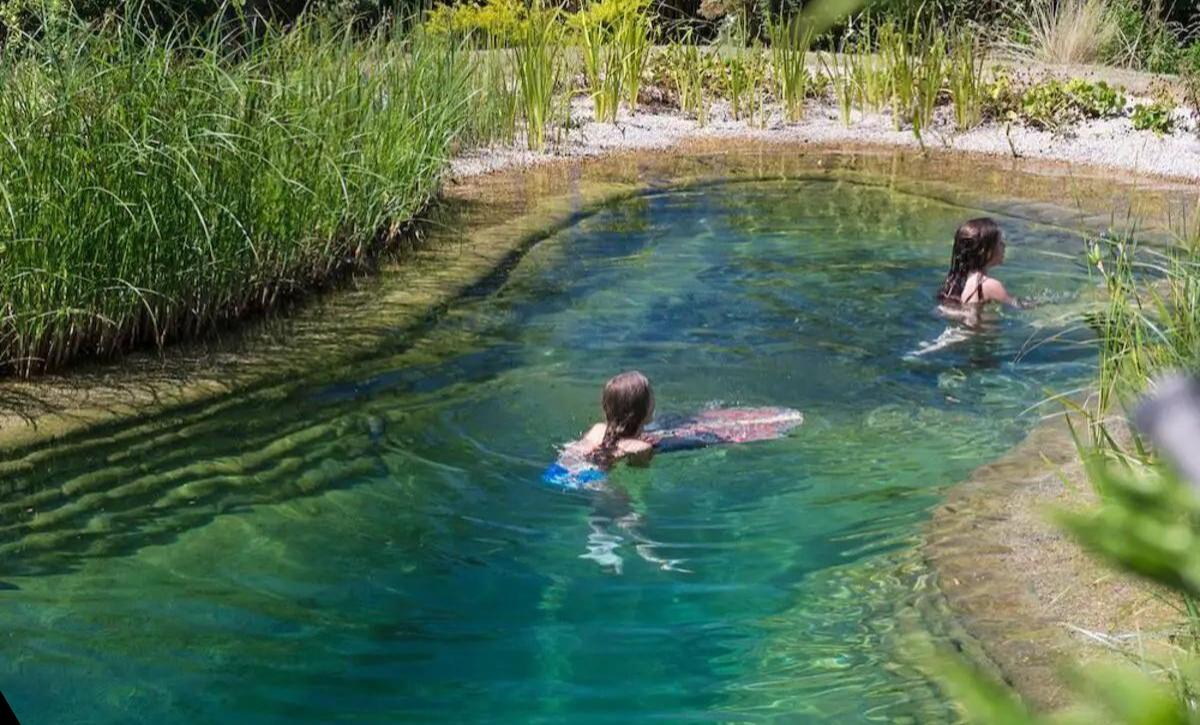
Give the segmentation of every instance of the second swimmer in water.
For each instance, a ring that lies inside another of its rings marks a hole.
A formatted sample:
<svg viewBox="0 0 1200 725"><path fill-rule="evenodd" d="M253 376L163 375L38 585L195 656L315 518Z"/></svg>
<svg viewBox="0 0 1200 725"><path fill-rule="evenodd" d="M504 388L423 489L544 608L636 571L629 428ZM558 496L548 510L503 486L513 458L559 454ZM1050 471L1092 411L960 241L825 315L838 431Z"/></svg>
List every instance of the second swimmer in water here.
<svg viewBox="0 0 1200 725"><path fill-rule="evenodd" d="M648 380L641 372L631 371L620 374L607 381L600 398L606 422L595 424L581 439L570 444L563 450L563 458L586 461L602 470L608 470L619 459L634 465L646 465L653 454L653 445L640 437L645 427L652 419L654 411L654 395Z"/></svg>
<svg viewBox="0 0 1200 725"><path fill-rule="evenodd" d="M962 224L955 234L950 268L938 294L939 304L977 305L989 302L997 302L1016 307L1023 306L1018 300L1010 295L999 280L989 275L990 270L1004 262L1006 245L999 227L993 219L984 217L970 220Z"/></svg>

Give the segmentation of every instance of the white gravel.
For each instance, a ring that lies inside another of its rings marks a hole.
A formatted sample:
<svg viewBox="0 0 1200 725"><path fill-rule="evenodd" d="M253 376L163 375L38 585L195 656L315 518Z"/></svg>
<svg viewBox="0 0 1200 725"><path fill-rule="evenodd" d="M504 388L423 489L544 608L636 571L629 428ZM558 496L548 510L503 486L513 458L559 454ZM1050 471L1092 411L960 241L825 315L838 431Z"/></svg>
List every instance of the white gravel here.
<svg viewBox="0 0 1200 725"><path fill-rule="evenodd" d="M802 123L784 123L777 109L769 111L765 127L732 120L726 105L715 105L710 123L704 127L674 111L623 113L615 124L592 122L589 101L578 101L572 112L576 125L544 153L533 153L521 146L491 148L473 151L452 160L451 175L460 178L562 158L595 156L617 151L666 148L690 140L721 138L814 143L849 142L910 147L919 145L910 129L896 130L889 115L853 113L851 127L844 126L833 104L812 102ZM1195 121L1180 113L1174 134L1160 136L1148 131L1136 131L1128 117L1085 122L1060 135L1019 125L986 124L964 133L957 133L947 117L948 109L942 109L942 119L924 136L928 148L1079 163L1140 174L1200 181L1200 140Z"/></svg>

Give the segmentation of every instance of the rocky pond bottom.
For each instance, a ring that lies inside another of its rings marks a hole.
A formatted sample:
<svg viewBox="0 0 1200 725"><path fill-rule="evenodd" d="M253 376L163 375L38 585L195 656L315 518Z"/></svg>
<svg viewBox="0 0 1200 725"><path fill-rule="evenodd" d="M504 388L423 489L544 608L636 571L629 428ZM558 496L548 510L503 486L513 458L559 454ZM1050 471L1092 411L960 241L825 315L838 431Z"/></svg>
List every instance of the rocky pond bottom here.
<svg viewBox="0 0 1200 725"><path fill-rule="evenodd" d="M603 205L537 243L496 283L456 304L414 336L397 334L351 364L130 423L115 423L10 455L0 487L0 689L26 722L327 722L341 718L385 722L865 721L953 719L951 707L903 655L903 630L929 580L917 549L921 527L947 487L1010 448L1038 421L1037 402L1088 379L1095 351L1053 311L1090 297L1077 236L1057 227L865 183L816 178L709 183L651 190ZM645 470L617 469L603 492L563 492L538 481L559 445L599 418L599 387L613 372L642 369L655 384L659 412L686 412L717 404L787 406L804 411L806 424L783 440L662 455ZM939 350L913 355L947 331L932 303L958 223L986 212L999 218L1010 244L1003 277L1015 293L1054 300L1058 307L986 317L979 331Z"/></svg>

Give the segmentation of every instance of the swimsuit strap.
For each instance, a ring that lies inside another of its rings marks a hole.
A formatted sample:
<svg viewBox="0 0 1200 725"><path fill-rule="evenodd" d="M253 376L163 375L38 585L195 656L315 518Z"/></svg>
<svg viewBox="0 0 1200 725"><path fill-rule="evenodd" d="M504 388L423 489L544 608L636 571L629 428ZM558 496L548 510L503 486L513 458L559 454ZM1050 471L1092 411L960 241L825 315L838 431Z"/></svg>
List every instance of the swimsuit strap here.
<svg viewBox="0 0 1200 725"><path fill-rule="evenodd" d="M983 302L983 286L984 282L988 277L980 271L979 276L979 281L976 288L968 298L961 303L965 304L971 302L974 297L978 296L981 303Z"/></svg>

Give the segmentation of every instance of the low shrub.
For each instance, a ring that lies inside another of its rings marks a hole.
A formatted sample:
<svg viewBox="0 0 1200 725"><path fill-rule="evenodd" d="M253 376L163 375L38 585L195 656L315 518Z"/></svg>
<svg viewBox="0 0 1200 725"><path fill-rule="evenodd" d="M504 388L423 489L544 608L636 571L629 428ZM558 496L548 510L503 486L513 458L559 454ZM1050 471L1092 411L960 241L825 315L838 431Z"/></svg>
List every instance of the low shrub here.
<svg viewBox="0 0 1200 725"><path fill-rule="evenodd" d="M524 36L524 25L529 21L525 3L520 0L485 0L484 4L470 3L458 5L439 5L428 14L425 26L430 33L473 41L477 45L496 45L511 46Z"/></svg>
<svg viewBox="0 0 1200 725"><path fill-rule="evenodd" d="M1021 105L1021 91L1016 82L1008 72L998 71L991 80L984 83L982 87L981 110L984 119L995 121L1012 121L1019 120Z"/></svg>
<svg viewBox="0 0 1200 725"><path fill-rule="evenodd" d="M1019 114L1024 121L1032 126L1048 130L1058 131L1087 119L1116 117L1124 112L1126 100L1122 92L1103 81L1094 83L1080 79L1074 79L1064 82L1054 78L1030 86L1021 96Z"/></svg>
<svg viewBox="0 0 1200 725"><path fill-rule="evenodd" d="M1173 105L1160 101L1155 101L1148 104L1136 104L1133 109L1131 117L1133 127L1138 130L1150 130L1160 135L1171 133L1174 129Z"/></svg>

